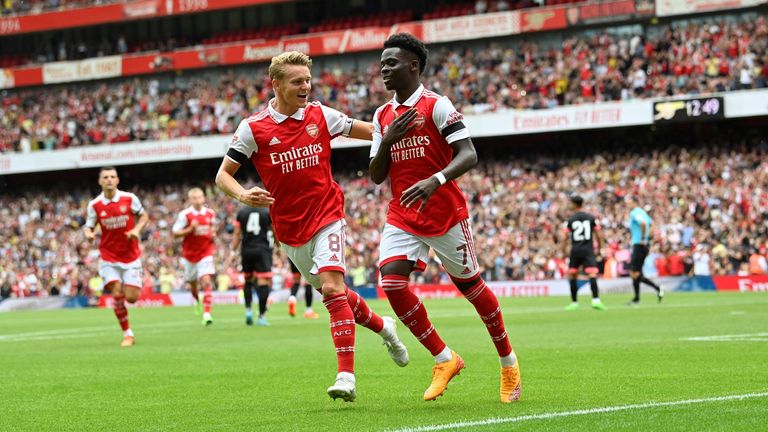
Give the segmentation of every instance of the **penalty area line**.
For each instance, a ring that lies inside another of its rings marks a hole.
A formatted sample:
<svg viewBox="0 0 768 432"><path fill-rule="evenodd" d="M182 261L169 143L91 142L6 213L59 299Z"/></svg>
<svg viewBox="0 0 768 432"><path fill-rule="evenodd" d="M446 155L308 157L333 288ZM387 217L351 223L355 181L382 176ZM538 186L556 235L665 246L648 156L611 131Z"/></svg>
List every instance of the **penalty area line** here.
<svg viewBox="0 0 768 432"><path fill-rule="evenodd" d="M706 403L768 397L768 392L742 394L663 402L649 402L637 404L612 406L568 411L536 414L513 417L497 417L480 420L455 422L451 423L392 429L387 429L386 432L426 432L473 427L477 427L501 424L514 423L536 420L547 420L555 418L607 413L634 410Z"/></svg>

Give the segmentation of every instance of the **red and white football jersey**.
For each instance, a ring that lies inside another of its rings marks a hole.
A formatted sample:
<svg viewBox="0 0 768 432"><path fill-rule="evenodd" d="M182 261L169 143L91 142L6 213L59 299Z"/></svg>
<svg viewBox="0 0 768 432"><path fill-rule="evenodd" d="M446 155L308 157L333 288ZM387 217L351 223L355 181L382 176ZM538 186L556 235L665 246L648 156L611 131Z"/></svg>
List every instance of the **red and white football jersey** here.
<svg viewBox="0 0 768 432"><path fill-rule="evenodd" d="M106 198L103 193L88 203L86 226L94 229L97 223L101 226L101 237L99 248L102 260L107 262L120 263L131 263L140 258L141 254L138 239L127 240L126 233L135 227L136 217L143 213L143 207L139 200L133 193L125 192L118 190L111 200Z"/></svg>
<svg viewBox="0 0 768 432"><path fill-rule="evenodd" d="M275 200L270 210L275 236L280 242L297 247L309 242L320 229L332 222L344 218L344 197L340 186L333 180L330 165L332 139L341 134L348 135L353 121L344 114L315 102L289 116L282 115L273 109L271 100L268 108L242 121L234 135L227 157L241 165L250 158L266 188Z"/></svg>
<svg viewBox="0 0 768 432"><path fill-rule="evenodd" d="M377 154L383 136L394 119L412 107L416 107L418 113L414 121L415 125L401 140L391 147L391 163L389 173L392 195L388 210L387 223L416 235L429 237L443 235L458 223L469 217L466 201L456 182L450 181L438 188L430 198L422 211L418 212L420 201L408 209L400 205L400 198L404 191L416 183L431 176L446 167L452 159L454 154L451 143L469 137L469 133L462 123L463 117L455 108L449 99L427 90L422 85L401 105L394 99L378 108L373 119L374 128L371 159Z"/></svg>
<svg viewBox="0 0 768 432"><path fill-rule="evenodd" d="M197 223L196 228L185 236L182 243L182 256L190 262L195 263L208 256L212 256L215 250L214 243L214 233L216 221L215 212L205 206L199 211L192 206L180 212L173 226L172 231L177 232L189 226L194 219Z"/></svg>

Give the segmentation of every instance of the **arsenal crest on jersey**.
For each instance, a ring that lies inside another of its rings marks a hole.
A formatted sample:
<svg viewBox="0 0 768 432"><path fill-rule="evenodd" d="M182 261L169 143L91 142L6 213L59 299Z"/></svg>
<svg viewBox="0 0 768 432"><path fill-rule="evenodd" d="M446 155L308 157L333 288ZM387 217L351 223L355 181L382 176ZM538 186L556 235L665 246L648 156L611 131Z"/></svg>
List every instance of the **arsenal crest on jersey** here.
<svg viewBox="0 0 768 432"><path fill-rule="evenodd" d="M125 205L121 205L119 208L120 212L122 213L126 213L127 211L127 207Z"/></svg>
<svg viewBox="0 0 768 432"><path fill-rule="evenodd" d="M425 122L425 117L422 113L418 113L413 121L413 122L416 129L420 129L424 126Z"/></svg>
<svg viewBox="0 0 768 432"><path fill-rule="evenodd" d="M307 125L305 129L306 131L311 137L316 138L318 134L319 130L317 125L313 123L308 125Z"/></svg>

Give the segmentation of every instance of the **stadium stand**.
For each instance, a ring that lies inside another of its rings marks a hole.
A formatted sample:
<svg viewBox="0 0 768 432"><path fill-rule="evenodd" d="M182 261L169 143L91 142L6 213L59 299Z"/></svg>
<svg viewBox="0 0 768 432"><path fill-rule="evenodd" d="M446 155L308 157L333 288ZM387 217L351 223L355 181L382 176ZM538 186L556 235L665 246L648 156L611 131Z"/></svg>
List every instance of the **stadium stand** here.
<svg viewBox="0 0 768 432"><path fill-rule="evenodd" d="M665 30L657 37L641 34L618 36L605 32L589 37L568 37L557 47L544 47L535 42L493 42L485 49L440 48L434 51L428 73L433 90L451 98L458 109L468 114L509 109L543 109L566 105L650 97L688 95L766 87L768 80L768 21L761 16L737 22L715 21L704 24L679 25ZM213 81L193 76L174 79L134 79L95 86L74 85L10 91L0 99L0 152L48 150L84 145L160 139L232 132L243 117L263 108L270 95L270 84L264 80L265 70L260 68L245 75L223 72ZM357 118L370 119L375 109L389 97L379 80L377 64L362 70L316 70L314 96Z"/></svg>

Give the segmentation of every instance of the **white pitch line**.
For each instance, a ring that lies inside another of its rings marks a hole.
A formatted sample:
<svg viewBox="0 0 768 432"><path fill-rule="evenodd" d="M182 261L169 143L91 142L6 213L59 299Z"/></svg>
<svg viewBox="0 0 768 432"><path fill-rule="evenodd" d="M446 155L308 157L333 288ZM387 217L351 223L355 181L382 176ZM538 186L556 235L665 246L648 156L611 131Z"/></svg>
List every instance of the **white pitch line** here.
<svg viewBox="0 0 768 432"><path fill-rule="evenodd" d="M768 333L753 333L749 334L723 335L702 336L681 338L680 340L687 341L719 342L749 341L756 341L763 342L768 341Z"/></svg>
<svg viewBox="0 0 768 432"><path fill-rule="evenodd" d="M635 312L642 310L651 310L655 308L662 309L680 309L733 306L750 305L754 305L755 301L745 301L725 302L710 301L702 303L690 303L653 305L646 308L639 308L620 305L609 305L611 311L619 311L623 310ZM513 315L538 314L547 313L569 313L561 307L546 307L526 308L516 309L512 306L507 305L504 308L504 316ZM438 311L428 313L430 317L463 317L476 316L476 312L472 310L450 311L436 310Z"/></svg>
<svg viewBox="0 0 768 432"><path fill-rule="evenodd" d="M664 402L648 402L639 404L623 405L559 412L546 413L503 418L498 417L482 420L457 422L444 424L402 428L398 429L388 429L387 432L426 432L473 427L523 422L534 420L547 420L555 418L616 412L622 411L653 408L726 401L768 397L768 392L743 394L684 400Z"/></svg>

